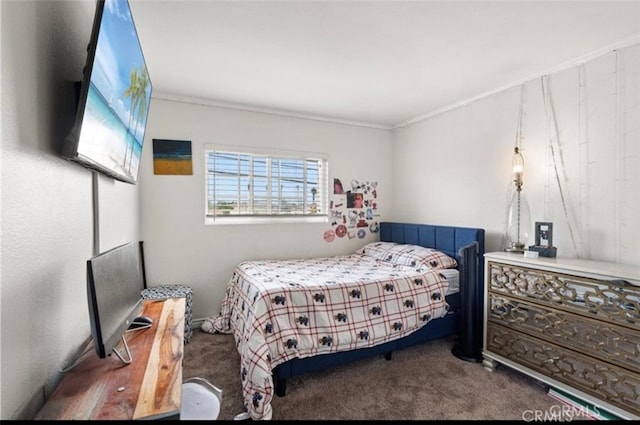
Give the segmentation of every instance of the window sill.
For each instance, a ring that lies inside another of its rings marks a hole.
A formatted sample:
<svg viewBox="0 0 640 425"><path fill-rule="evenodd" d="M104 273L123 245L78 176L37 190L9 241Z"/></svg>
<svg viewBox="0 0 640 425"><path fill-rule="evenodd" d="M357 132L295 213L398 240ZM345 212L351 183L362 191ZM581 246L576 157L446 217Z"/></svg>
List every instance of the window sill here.
<svg viewBox="0 0 640 425"><path fill-rule="evenodd" d="M228 225L251 224L274 224L307 223L327 223L329 220L328 216L324 215L322 216L311 216L301 217L287 216L265 217L244 216L212 217L205 217L205 225Z"/></svg>

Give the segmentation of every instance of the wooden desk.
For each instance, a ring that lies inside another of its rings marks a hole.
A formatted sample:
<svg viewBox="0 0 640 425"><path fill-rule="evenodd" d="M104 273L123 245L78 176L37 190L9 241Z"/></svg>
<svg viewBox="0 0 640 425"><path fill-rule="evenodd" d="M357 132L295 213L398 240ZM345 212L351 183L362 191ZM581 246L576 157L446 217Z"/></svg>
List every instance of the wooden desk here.
<svg viewBox="0 0 640 425"><path fill-rule="evenodd" d="M88 349L92 352L84 354L87 358L65 374L62 380L49 399L37 415L35 419L108 419L112 420L153 419L172 417L179 417L181 398L185 302L185 298L172 298L165 300L145 300L142 314L153 319L152 328L126 333L126 338L133 361L128 366L114 355L100 360L92 346ZM118 349L122 349L120 342Z"/></svg>

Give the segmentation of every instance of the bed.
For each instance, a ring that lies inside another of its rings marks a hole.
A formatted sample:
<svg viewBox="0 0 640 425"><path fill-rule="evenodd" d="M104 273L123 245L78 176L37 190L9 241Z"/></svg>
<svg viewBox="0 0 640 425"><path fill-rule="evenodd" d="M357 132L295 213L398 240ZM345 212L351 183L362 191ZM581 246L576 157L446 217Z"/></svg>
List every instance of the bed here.
<svg viewBox="0 0 640 425"><path fill-rule="evenodd" d="M482 293L484 229L391 222L381 222L378 241L367 244L352 254L330 257L306 259L248 261L238 265L227 286L220 313L204 321L201 330L208 332L233 333L241 360L241 377L246 408L252 419L272 419L271 399L274 395L285 396L288 378L376 355L383 355L390 360L392 352L419 343L456 334L466 326L477 326L482 321L465 313L471 310L481 311L483 302L476 297ZM466 359L469 344L476 344L482 333L476 329L469 335L461 335L452 351L461 358ZM459 285L457 290L450 285L457 280ZM473 300L474 305L468 306L467 298Z"/></svg>

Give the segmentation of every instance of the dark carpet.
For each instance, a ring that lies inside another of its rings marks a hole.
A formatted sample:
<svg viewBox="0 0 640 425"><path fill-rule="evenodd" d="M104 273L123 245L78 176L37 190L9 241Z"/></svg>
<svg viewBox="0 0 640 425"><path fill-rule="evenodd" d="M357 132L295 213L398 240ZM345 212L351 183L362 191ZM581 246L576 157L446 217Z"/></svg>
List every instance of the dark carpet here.
<svg viewBox="0 0 640 425"><path fill-rule="evenodd" d="M394 352L391 361L381 356L355 362L288 380L286 397L273 396L273 420L508 420L531 421L535 419L561 420L562 405L548 395L545 387L535 380L504 366L499 366L495 372L489 372L479 363L462 361L451 354L452 338L444 338ZM206 333L195 329L193 339L184 347L183 378L203 377L223 391L219 420L230 420L244 410L241 390L239 358L232 335Z"/></svg>

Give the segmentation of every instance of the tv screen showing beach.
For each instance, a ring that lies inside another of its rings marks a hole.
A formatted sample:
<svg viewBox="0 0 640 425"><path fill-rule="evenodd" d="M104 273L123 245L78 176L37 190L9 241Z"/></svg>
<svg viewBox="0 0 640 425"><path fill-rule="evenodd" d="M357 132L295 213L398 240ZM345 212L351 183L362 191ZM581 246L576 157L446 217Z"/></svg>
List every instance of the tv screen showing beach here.
<svg viewBox="0 0 640 425"><path fill-rule="evenodd" d="M137 181L152 87L127 0L105 0L87 92L84 114L80 128L77 152L78 158L121 180L133 183Z"/></svg>

